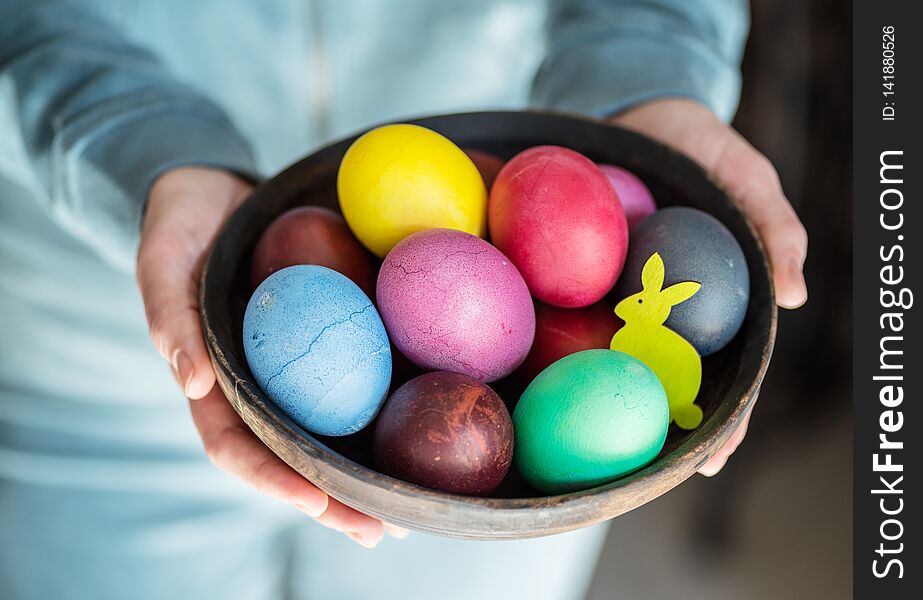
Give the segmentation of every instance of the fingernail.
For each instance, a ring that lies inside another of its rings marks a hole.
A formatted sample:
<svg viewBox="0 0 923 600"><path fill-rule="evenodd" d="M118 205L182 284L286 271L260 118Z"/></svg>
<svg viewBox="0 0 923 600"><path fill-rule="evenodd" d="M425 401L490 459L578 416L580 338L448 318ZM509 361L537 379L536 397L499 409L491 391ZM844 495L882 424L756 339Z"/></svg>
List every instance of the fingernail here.
<svg viewBox="0 0 923 600"><path fill-rule="evenodd" d="M184 393L188 396L194 370L191 360L185 352L181 350L177 352L175 362L175 367L178 377L184 388Z"/></svg>
<svg viewBox="0 0 923 600"><path fill-rule="evenodd" d="M352 540L358 544L368 549L374 548L378 543L365 540L360 534L354 532L344 531L343 533Z"/></svg>
<svg viewBox="0 0 923 600"><path fill-rule="evenodd" d="M707 477L713 477L719 473L727 462L727 457L723 457L717 460L717 462L714 457L699 469L699 473Z"/></svg>
<svg viewBox="0 0 923 600"><path fill-rule="evenodd" d="M788 269L790 280L799 284L796 292L786 299L786 306L789 308L798 308L806 302L807 298L807 290L803 272L803 266L801 260L794 258L790 260Z"/></svg>
<svg viewBox="0 0 923 600"><path fill-rule="evenodd" d="M300 511L313 518L317 518L323 515L326 511L328 503L328 499L325 497L320 500L311 502L311 504L299 503L295 503L295 505Z"/></svg>
<svg viewBox="0 0 923 600"><path fill-rule="evenodd" d="M364 546L368 548L374 548L380 543L384 535L384 529L376 527L362 527L359 532L359 536Z"/></svg>
<svg viewBox="0 0 923 600"><path fill-rule="evenodd" d="M383 523L384 528L387 533L392 537L396 539L401 540L406 539L411 532L407 529L388 523Z"/></svg>

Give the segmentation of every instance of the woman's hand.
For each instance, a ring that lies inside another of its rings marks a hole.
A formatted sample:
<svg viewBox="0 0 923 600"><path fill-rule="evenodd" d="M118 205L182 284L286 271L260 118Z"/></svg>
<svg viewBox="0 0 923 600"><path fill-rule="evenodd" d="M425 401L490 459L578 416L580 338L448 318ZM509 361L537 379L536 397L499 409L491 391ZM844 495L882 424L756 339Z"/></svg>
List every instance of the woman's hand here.
<svg viewBox="0 0 923 600"><path fill-rule="evenodd" d="M807 290L802 271L807 251L807 235L804 227L783 192L778 175L770 162L733 129L719 120L708 108L694 101L683 99L663 99L644 103L612 118L611 123L641 132L682 152L700 164L717 184L723 187L756 227L769 257L778 306L795 309L807 301ZM749 412L743 422L727 442L699 471L708 477L717 473L744 438L750 418Z"/></svg>
<svg viewBox="0 0 923 600"><path fill-rule="evenodd" d="M219 468L239 478L263 493L291 504L323 525L342 532L363 546L374 547L382 538L385 526L381 521L360 513L330 498L283 462L262 443L240 418L218 388L201 329L198 308L199 276L209 247L222 224L253 190L251 186L229 172L204 168L177 168L159 177L151 189L142 230L137 266L137 279L143 298L151 336L160 354L170 363L175 377L189 399L192 416L210 460ZM387 529L396 537L406 536L406 531L389 525Z"/></svg>

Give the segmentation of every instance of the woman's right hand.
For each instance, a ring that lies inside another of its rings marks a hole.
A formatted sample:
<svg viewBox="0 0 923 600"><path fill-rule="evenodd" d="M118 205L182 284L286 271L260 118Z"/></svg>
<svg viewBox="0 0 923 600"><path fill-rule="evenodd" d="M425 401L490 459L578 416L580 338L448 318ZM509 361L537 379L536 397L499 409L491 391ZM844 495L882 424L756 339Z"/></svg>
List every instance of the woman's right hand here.
<svg viewBox="0 0 923 600"><path fill-rule="evenodd" d="M176 168L159 177L151 188L143 224L137 263L137 280L143 299L151 336L160 354L170 363L175 377L189 399L192 416L209 458L215 466L247 483L262 493L291 504L324 526L340 531L361 545L371 548L379 543L385 530L399 538L407 536L407 531L358 512L329 497L286 464L261 442L236 413L217 385L199 321L198 300L199 277L208 249L222 224L253 190L251 186L231 173L209 168Z"/></svg>

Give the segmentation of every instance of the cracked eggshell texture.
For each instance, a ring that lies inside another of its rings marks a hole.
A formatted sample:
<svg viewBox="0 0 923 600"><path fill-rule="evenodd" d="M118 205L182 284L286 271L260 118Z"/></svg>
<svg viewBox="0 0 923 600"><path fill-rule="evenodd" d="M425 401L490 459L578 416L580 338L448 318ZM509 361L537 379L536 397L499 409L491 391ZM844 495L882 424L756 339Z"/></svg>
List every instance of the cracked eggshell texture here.
<svg viewBox="0 0 923 600"><path fill-rule="evenodd" d="M665 442L669 424L669 409L666 394L655 374L639 360L621 352L603 349L582 351L558 360L546 369L526 388L513 413L516 442L514 461L524 478L538 489L551 495L585 489L608 483L645 465L656 457Z"/></svg>
<svg viewBox="0 0 923 600"><path fill-rule="evenodd" d="M538 146L519 153L502 168L491 189L489 207L489 225L491 241L518 266L534 297L546 303L567 308L584 307L599 301L615 284L625 260L628 244L627 222L616 194L607 178L591 160L573 150L556 146Z"/></svg>
<svg viewBox="0 0 923 600"><path fill-rule="evenodd" d="M372 303L357 285L341 274L325 267L300 265L278 270L261 283L253 294L246 309L243 328L244 351L252 373L263 391L294 421L309 431L323 435L338 436L351 434L365 427L376 415L387 394L392 368L390 345L382 322Z"/></svg>
<svg viewBox="0 0 923 600"><path fill-rule="evenodd" d="M411 235L398 244L385 259L379 272L377 287L378 307L393 343L408 358L423 369L460 372L485 382L497 380L509 374L523 361L531 346L535 331L535 310L527 286L515 266L500 251L476 236L455 230L433 229Z"/></svg>
<svg viewBox="0 0 923 600"><path fill-rule="evenodd" d="M385 472L406 481L448 492L479 495L489 493L501 483L512 461L514 440L512 421L503 401L489 386L463 374L441 371L419 376L402 386L389 398L376 421L373 446L376 463Z"/></svg>
<svg viewBox="0 0 923 600"><path fill-rule="evenodd" d="M396 243L412 233L431 228L449 228L463 231L482 237L486 234L487 191L481 175L472 160L450 140L433 131L416 125L398 124L376 128L359 137L350 147L343 158L338 171L337 184L340 206L346 221L358 239L377 256L384 257Z"/></svg>
<svg viewBox="0 0 923 600"><path fill-rule="evenodd" d="M620 300L641 290L641 272L645 263L657 251L663 260L665 268L664 288L680 282L693 281L702 285L698 292L689 299L671 308L670 314L664 324L691 343L703 357L718 351L731 341L742 325L749 302L750 285L748 267L742 249L732 233L716 218L700 210L689 207L670 207L658 211L641 222L631 231L631 245L623 274L616 289L616 298Z"/></svg>

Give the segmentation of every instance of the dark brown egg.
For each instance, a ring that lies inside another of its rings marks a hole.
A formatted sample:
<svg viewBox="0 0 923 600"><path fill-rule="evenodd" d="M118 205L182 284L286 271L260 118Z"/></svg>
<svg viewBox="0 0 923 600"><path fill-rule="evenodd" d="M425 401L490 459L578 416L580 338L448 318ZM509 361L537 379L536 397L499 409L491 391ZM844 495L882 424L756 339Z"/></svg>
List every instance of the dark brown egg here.
<svg viewBox="0 0 923 600"><path fill-rule="evenodd" d="M476 166L482 177L489 192L494 181L506 162L492 154L483 151L471 149L465 149L464 151Z"/></svg>
<svg viewBox="0 0 923 600"><path fill-rule="evenodd" d="M510 415L500 397L488 386L466 375L442 371L419 376L400 387L387 401L378 418L374 436L374 458L380 469L393 476L420 485L453 493L484 495L494 490L506 475L513 456L513 429Z"/></svg>
<svg viewBox="0 0 923 600"><path fill-rule="evenodd" d="M269 225L260 238L254 250L251 265L251 286L254 290L264 279L274 272L293 265L306 264L319 265L338 271L354 282L374 301L376 271L372 255L356 240L342 217L329 209L318 207L299 207L285 212Z"/></svg>

